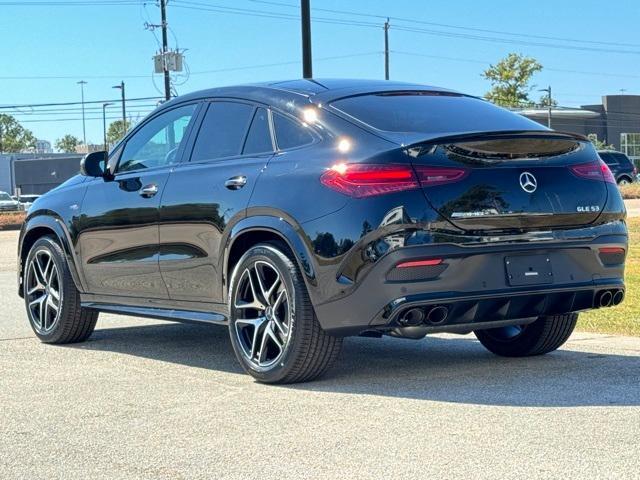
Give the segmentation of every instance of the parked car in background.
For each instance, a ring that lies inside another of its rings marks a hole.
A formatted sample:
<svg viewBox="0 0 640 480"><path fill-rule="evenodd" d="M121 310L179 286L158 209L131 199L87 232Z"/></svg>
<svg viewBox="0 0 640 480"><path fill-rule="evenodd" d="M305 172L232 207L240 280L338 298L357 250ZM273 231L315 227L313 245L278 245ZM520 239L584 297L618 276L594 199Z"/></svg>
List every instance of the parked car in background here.
<svg viewBox="0 0 640 480"><path fill-rule="evenodd" d="M31 206L41 195L21 195L17 198L20 204L20 209L24 211L28 211Z"/></svg>
<svg viewBox="0 0 640 480"><path fill-rule="evenodd" d="M261 382L284 383L308 381L322 374L337 358L344 336L357 335L419 339L436 332L474 333L485 348L501 356L516 357L545 354L559 348L571 335L580 311L617 305L625 298L624 263L628 246L624 204L612 174L586 137L554 131L477 97L432 87L394 82L332 79L295 81L211 89L167 101L132 130L111 152L92 152L81 162L81 173L37 200L29 211L19 241L19 292L24 298L27 316L36 335L45 343L83 342L93 333L99 311L227 326L234 351L243 368Z"/></svg>
<svg viewBox="0 0 640 480"><path fill-rule="evenodd" d="M630 159L624 153L610 150L601 150L597 153L607 165L613 174L618 185L623 185L637 181L638 170Z"/></svg>
<svg viewBox="0 0 640 480"><path fill-rule="evenodd" d="M11 197L8 193L0 191L0 211L20 211L20 203L16 200Z"/></svg>

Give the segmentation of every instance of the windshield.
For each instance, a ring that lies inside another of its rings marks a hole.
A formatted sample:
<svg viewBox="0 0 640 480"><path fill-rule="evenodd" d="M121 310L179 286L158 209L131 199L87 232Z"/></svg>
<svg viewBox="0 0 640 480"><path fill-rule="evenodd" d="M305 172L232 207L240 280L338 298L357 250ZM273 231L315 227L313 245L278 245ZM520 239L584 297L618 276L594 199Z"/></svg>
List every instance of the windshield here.
<svg viewBox="0 0 640 480"><path fill-rule="evenodd" d="M522 116L499 107L481 99L445 92L414 91L416 92L390 92L349 97L332 102L332 106L366 124L379 130L394 132L415 132L433 134L445 134L515 130L544 130L543 126Z"/></svg>
<svg viewBox="0 0 640 480"><path fill-rule="evenodd" d="M12 201L12 199L7 193L1 192L0 193L0 201Z"/></svg>

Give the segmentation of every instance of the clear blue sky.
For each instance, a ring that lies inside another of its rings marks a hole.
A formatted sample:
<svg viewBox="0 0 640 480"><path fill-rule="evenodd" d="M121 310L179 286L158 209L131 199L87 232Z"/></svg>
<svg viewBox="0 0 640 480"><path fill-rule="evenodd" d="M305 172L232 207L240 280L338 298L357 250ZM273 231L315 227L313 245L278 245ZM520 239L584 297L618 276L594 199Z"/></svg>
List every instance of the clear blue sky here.
<svg viewBox="0 0 640 480"><path fill-rule="evenodd" d="M559 104L569 106L599 102L601 95L618 93L623 88L630 94L640 94L640 3L636 0L612 0L608 2L585 0L534 0L364 1L311 0L312 8L341 10L392 17L390 30L391 78L447 87L482 96L490 85L479 75L486 66L513 51L536 57L546 68L533 79L540 89L551 84ZM80 101L79 80L86 79L85 96L86 101L117 98L120 92L110 87L125 80L128 98L160 95L152 82L152 56L158 47L153 33L144 29L143 23L160 23L157 3L131 0L52 0L12 2L0 0L0 37L3 43L0 76L0 105ZM191 74L185 84L177 86L179 94L212 86L301 77L301 64L269 65L300 60L300 23L294 18L273 18L267 15L298 15L297 0L254 1L250 0L169 0L168 21L171 28L170 45L186 49L186 58ZM383 18L312 10L314 77L383 78ZM30 113L26 108L17 116L38 137L52 141L66 133L82 136L79 107L55 107L50 115ZM101 106L87 112L87 141L98 143L102 140ZM495 32L505 32L583 40L578 42L511 36ZM143 115L152 109L152 101L128 108L135 115ZM492 37L518 42L509 44L467 37ZM120 115L117 104L107 110L110 118ZM520 42L572 46L576 49L526 44ZM568 71L603 72L607 75L572 73ZM321 19L343 20L345 24L325 23ZM494 32L484 32L450 27L470 27ZM155 82L160 89L163 79L156 74ZM429 32L406 31L400 28L425 30ZM59 108L76 108L62 113ZM451 26L429 25L420 21ZM60 5L75 2L83 5ZM361 54L347 58L330 58Z"/></svg>

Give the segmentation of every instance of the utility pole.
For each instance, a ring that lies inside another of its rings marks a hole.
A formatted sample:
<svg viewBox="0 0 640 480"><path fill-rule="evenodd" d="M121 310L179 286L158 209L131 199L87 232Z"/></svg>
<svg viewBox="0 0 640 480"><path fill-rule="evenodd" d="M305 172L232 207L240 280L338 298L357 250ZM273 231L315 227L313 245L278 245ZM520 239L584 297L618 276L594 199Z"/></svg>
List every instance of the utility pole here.
<svg viewBox="0 0 640 480"><path fill-rule="evenodd" d="M102 107L103 111L103 133L104 151L108 151L107 138L106 116L106 107L112 105L112 103L103 103Z"/></svg>
<svg viewBox="0 0 640 480"><path fill-rule="evenodd" d="M83 142L85 146L87 145L86 138L85 112L84 97L84 85L88 83L88 82L87 82L83 80L77 82L81 87L81 102L82 116L83 138Z"/></svg>
<svg viewBox="0 0 640 480"><path fill-rule="evenodd" d="M313 78L312 69L312 60L311 37L310 0L301 0L301 22L302 44L303 77L304 78Z"/></svg>
<svg viewBox="0 0 640 480"><path fill-rule="evenodd" d="M120 84L112 87L113 88L122 90L121 91L122 115L123 129L123 133L126 133L126 127L127 121L126 121L125 90L125 84L122 80Z"/></svg>
<svg viewBox="0 0 640 480"><path fill-rule="evenodd" d="M165 97L165 100L170 100L171 96L170 78L169 71L167 63L168 43L167 30L166 7L167 0L160 0L161 18L162 40L163 68Z"/></svg>
<svg viewBox="0 0 640 480"><path fill-rule="evenodd" d="M389 38L388 34L390 25L389 23L389 19L388 17L384 25L384 58L385 66L384 64L385 70L385 80L389 80Z"/></svg>
<svg viewBox="0 0 640 480"><path fill-rule="evenodd" d="M547 94L547 124L548 128L551 128L552 122L552 107L553 107L551 91L552 92L551 86L548 86L548 88L538 90L541 92L546 92Z"/></svg>

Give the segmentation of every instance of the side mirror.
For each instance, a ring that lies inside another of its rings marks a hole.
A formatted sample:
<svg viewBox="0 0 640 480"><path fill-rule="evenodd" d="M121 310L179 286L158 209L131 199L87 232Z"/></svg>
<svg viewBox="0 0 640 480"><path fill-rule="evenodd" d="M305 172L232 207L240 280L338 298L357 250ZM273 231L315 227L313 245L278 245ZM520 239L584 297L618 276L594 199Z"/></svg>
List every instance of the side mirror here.
<svg viewBox="0 0 640 480"><path fill-rule="evenodd" d="M105 151L99 151L90 153L84 156L80 163L80 173L85 176L94 177L104 177L108 157L108 153Z"/></svg>

